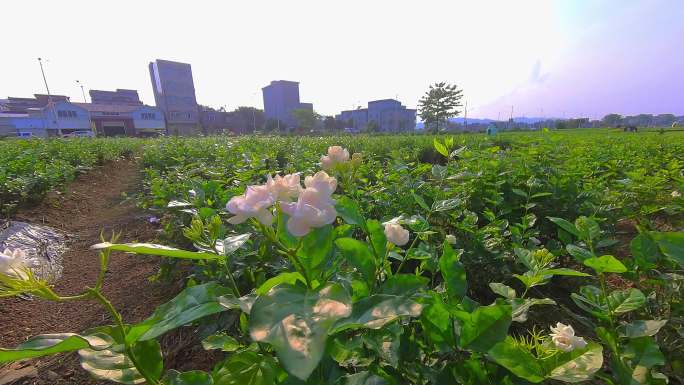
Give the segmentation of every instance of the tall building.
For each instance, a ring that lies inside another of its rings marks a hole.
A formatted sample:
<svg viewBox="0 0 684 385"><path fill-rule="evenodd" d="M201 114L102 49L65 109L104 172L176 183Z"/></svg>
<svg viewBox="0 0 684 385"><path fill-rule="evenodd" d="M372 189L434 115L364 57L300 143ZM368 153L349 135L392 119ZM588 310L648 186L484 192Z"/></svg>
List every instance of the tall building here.
<svg viewBox="0 0 684 385"><path fill-rule="evenodd" d="M342 121L347 128L354 130L363 130L371 121L376 123L380 132L397 132L414 130L416 125L416 110L407 108L398 101L393 99L382 99L368 102L368 107L344 111L337 115L336 119Z"/></svg>
<svg viewBox="0 0 684 385"><path fill-rule="evenodd" d="M299 83L294 81L279 80L271 82L268 86L262 88L263 95L264 111L266 119L278 120L289 127L295 127L297 123L291 113L294 109L309 109L313 110L313 105L310 103L301 103L299 93Z"/></svg>
<svg viewBox="0 0 684 385"><path fill-rule="evenodd" d="M199 110L196 99L191 67L189 64L157 59L149 64L149 69L155 98L156 106L163 111L166 119L168 133L175 135L194 135L200 132Z"/></svg>
<svg viewBox="0 0 684 385"><path fill-rule="evenodd" d="M139 98L137 90L117 89L116 91L90 90L89 93L91 99L91 103L96 104L105 104L128 105L143 105Z"/></svg>

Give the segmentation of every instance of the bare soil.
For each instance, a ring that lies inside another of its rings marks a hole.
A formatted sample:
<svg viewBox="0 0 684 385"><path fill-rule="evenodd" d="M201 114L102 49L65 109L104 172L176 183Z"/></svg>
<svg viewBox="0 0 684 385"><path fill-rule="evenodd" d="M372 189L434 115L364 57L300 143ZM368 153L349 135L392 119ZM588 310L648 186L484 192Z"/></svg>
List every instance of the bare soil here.
<svg viewBox="0 0 684 385"><path fill-rule="evenodd" d="M69 236L69 249L63 256L64 274L55 284L55 291L63 295L78 294L85 286L94 285L99 268L99 255L88 248L93 244L98 243L101 231L106 235L116 232L121 234L120 241L131 242L135 241L148 242L155 238L157 229L146 220L143 212L136 207L132 199L126 199L125 194L132 195L141 185L141 176L135 161L121 160L90 171L82 175L62 192L52 192L36 207L20 211L14 219L27 222L44 224L63 231ZM37 333L78 332L91 327L113 323L107 313L97 302L78 302L56 303L36 299L0 298L0 347L14 347ZM155 274L159 265L159 258L114 253L110 261L103 291L128 322L137 322L149 316L157 305L169 299L178 291L178 287L151 281L150 277ZM102 384L80 368L76 353L46 357L0 366L0 384Z"/></svg>

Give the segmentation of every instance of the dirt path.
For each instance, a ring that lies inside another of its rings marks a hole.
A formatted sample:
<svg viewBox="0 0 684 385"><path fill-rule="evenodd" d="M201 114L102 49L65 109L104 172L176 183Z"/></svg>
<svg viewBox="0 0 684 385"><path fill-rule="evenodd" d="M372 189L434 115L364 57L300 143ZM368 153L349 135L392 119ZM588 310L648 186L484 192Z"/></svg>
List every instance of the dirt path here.
<svg viewBox="0 0 684 385"><path fill-rule="evenodd" d="M150 241L155 238L156 228L148 223L142 212L136 208L133 201L124 199L123 193L131 194L140 188L140 176L136 164L128 160L122 160L91 171L81 176L62 193L52 193L37 207L19 212L14 219L28 222L41 223L61 230L69 235L69 249L63 256L64 269L63 275L55 285L55 291L63 295L76 294L86 286L94 284L99 267L98 255L88 248L98 242L101 230L108 234L113 231L122 233L120 241ZM79 332L90 327L111 323L108 314L95 302L52 303L37 299L30 301L14 298L0 300L0 347L12 347L37 334L55 332ZM176 290L163 284L150 282L149 277L156 272L160 259L152 257L142 257L116 253L111 258L103 291L128 322L137 322L148 316L158 304L172 297ZM29 362L13 363L0 368L0 384L99 384L79 367L76 353L34 359Z"/></svg>

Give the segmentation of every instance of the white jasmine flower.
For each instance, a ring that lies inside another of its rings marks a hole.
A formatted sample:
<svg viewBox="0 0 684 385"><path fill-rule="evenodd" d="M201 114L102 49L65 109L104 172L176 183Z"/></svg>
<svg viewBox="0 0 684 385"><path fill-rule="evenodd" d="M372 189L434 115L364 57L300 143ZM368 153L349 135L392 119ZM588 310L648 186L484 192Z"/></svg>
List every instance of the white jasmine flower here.
<svg viewBox="0 0 684 385"><path fill-rule="evenodd" d="M311 228L321 227L334 221L337 215L333 201L328 194L321 193L316 188L306 188L300 195L297 202L283 203L281 207L283 211L290 216L287 225L288 230L292 235L300 237L308 234Z"/></svg>
<svg viewBox="0 0 684 385"><path fill-rule="evenodd" d="M290 174L283 176L277 175L273 179L269 174L266 185L274 199L281 201L290 201L291 198L296 198L302 190L300 183L300 176L298 172L294 174Z"/></svg>
<svg viewBox="0 0 684 385"><path fill-rule="evenodd" d="M457 243L457 239L454 235L450 234L447 234L445 238L448 243L451 244L455 244Z"/></svg>
<svg viewBox="0 0 684 385"><path fill-rule="evenodd" d="M320 158L321 166L324 170L328 170L332 169L335 165L349 161L350 157L348 150L343 148L340 146L332 146L328 148L328 154L323 156Z"/></svg>
<svg viewBox="0 0 684 385"><path fill-rule="evenodd" d="M304 185L308 188L316 189L320 193L329 197L333 194L337 187L337 181L334 177L330 177L325 171L319 171L314 175L305 177Z"/></svg>
<svg viewBox="0 0 684 385"><path fill-rule="evenodd" d="M404 229L400 224L396 223L386 223L384 227L384 232L389 242L399 246L405 245L409 240L410 235L408 230Z"/></svg>
<svg viewBox="0 0 684 385"><path fill-rule="evenodd" d="M563 324L558 321L556 327L550 327L552 340L555 346L559 349L566 352L572 351L578 348L581 349L587 345L586 341L581 337L577 337L572 326Z"/></svg>
<svg viewBox="0 0 684 385"><path fill-rule="evenodd" d="M257 186L248 186L244 195L232 197L226 206L227 210L235 216L228 219L228 223L237 224L241 223L249 218L254 217L261 223L268 226L273 222L273 216L270 207L276 202L270 190L266 185L261 185Z"/></svg>
<svg viewBox="0 0 684 385"><path fill-rule="evenodd" d="M188 195L190 199L195 199L197 195L197 192L193 189L192 189L188 191Z"/></svg>
<svg viewBox="0 0 684 385"><path fill-rule="evenodd" d="M676 191L672 191L671 196L674 198L680 198L682 196L680 192Z"/></svg>
<svg viewBox="0 0 684 385"><path fill-rule="evenodd" d="M38 266L38 262L34 259L28 258L27 254L22 249L16 249L12 250L7 247L0 255L0 274L13 278L26 279L27 277L27 270Z"/></svg>
<svg viewBox="0 0 684 385"><path fill-rule="evenodd" d="M334 221L337 215L334 205L335 201L331 197L337 186L337 182L335 178L329 176L323 170L312 176L307 176L304 183L306 188L300 193L297 202L286 202L281 205L283 211L290 216L287 225L289 232L295 236L301 236L305 235L313 228L321 227Z"/></svg>

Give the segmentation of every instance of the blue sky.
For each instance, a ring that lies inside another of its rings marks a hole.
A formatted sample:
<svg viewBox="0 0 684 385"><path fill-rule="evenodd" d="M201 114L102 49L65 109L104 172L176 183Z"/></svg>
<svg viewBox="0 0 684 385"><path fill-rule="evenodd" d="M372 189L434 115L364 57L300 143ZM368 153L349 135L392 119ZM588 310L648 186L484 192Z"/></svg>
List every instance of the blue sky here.
<svg viewBox="0 0 684 385"><path fill-rule="evenodd" d="M299 80L302 101L312 102L318 112L330 115L374 99L397 97L412 108L431 82L448 81L463 87L469 107L469 116L494 118L510 114L511 105L516 116L585 116L596 118L611 112L626 114L672 112L684 115L684 3L679 0L453 1L357 0L335 1L295 0L228 1L121 1L105 7L102 2L77 0L51 1L24 0L3 4L3 30L13 37L5 41L0 78L0 96L22 96L44 91L36 57L47 58L46 68L51 91L82 100L75 79L92 89L137 88L145 102L154 103L146 64L155 57L192 63L198 102L231 109L243 104L261 107L260 88L275 79Z"/></svg>

